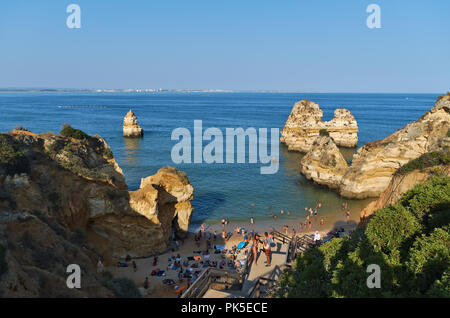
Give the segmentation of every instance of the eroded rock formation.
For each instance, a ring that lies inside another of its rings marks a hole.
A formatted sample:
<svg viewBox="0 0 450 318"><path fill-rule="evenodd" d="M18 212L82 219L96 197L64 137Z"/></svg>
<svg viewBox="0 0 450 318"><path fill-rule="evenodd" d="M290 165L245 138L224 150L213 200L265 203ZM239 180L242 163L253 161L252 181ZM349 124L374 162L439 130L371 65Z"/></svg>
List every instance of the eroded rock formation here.
<svg viewBox="0 0 450 318"><path fill-rule="evenodd" d="M301 165L301 171L307 179L312 179L318 184L327 186L334 189L338 188L343 176L348 168L347 164L341 153L331 137L327 136L319 136L314 141L308 153L302 158Z"/></svg>
<svg viewBox="0 0 450 318"><path fill-rule="evenodd" d="M105 141L97 136L81 140L57 135L39 135L26 131L15 131L0 135L0 244L6 251L7 272L2 275L0 291L11 297L30 296L58 296L60 292L67 290L65 267L70 264L79 264L86 273L83 277L83 284L91 284L92 288L73 292L73 296L104 296L112 293L104 289L95 274L95 267L100 256L107 266L128 254L134 257L143 257L166 251L168 241L172 233L172 224L179 235L187 229L193 211L190 201L193 197L193 188L185 174L170 167L161 168L156 175L143 179L141 187L138 191L128 191L124 176ZM47 284L34 284L44 279Z"/></svg>
<svg viewBox="0 0 450 318"><path fill-rule="evenodd" d="M346 109L340 108L336 109L334 113L334 118L330 121L322 122L323 113L318 104L307 100L303 100L295 104L281 132L282 137L279 139L287 145L289 150L293 150L303 152L308 152L315 139L319 134L321 130L326 130L338 146L349 147L356 147L358 140L357 134L358 130L357 122L351 112Z"/></svg>
<svg viewBox="0 0 450 318"><path fill-rule="evenodd" d="M377 200L370 203L361 211L360 216L362 223L366 220L377 210L396 203L400 200L404 193L413 188L417 185L425 182L437 174L448 176L450 175L450 166L446 165L439 166L435 166L423 169L414 170L404 174L394 174L394 175L386 188Z"/></svg>
<svg viewBox="0 0 450 318"><path fill-rule="evenodd" d="M143 129L139 126L137 117L136 116L132 110L130 108L130 110L126 115L124 118L123 123L123 133L124 137L142 137L144 132L143 133Z"/></svg>
<svg viewBox="0 0 450 318"><path fill-rule="evenodd" d="M411 123L384 139L369 143L360 148L353 158L351 166L347 168L342 178L340 170L336 175L336 179L341 178L339 186L332 185L343 197L360 199L370 197L377 197L387 188L394 172L403 165L425 153L444 149L450 146L449 130L450 126L450 95L447 94L439 98L432 109L416 121ZM330 147L327 143L321 148L314 148L315 155L310 157L323 157ZM303 164L308 165L308 170L320 169L317 162L304 160ZM312 179L318 183L322 182L321 178L311 175ZM329 174L335 173L331 168ZM325 152L320 155L320 151Z"/></svg>

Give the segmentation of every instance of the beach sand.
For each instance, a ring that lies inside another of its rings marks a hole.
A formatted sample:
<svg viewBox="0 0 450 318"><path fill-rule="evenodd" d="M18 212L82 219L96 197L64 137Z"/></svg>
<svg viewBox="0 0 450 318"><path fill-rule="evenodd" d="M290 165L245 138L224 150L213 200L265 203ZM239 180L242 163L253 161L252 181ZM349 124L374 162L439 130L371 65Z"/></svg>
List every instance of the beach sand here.
<svg viewBox="0 0 450 318"><path fill-rule="evenodd" d="M190 232L182 245L175 251L169 251L159 255L157 265L153 266L153 257L138 259L134 259L137 265L137 270L135 273L130 261L128 267L114 267L116 266L105 267L106 270L112 273L114 277L127 277L133 280L140 289L144 297L159 298L175 298L178 296L174 292L174 286L183 286L187 289L187 279L184 277L183 282L179 282L178 275L178 270L168 269L168 265L172 263L168 258L175 257L178 253L184 262L190 256L202 255L192 252L201 250L203 252L206 248L206 238L203 236L198 247L194 239L194 232L200 230L200 225L196 226L194 225L190 227ZM316 217L312 216L312 226L310 230L299 232L299 223L305 220L296 220L284 219L281 214L277 219L257 222L253 226L247 222L234 222L226 226L226 232L233 234L226 243L221 237L222 227L221 223L210 224L206 224L206 231L217 232L217 237L215 241L211 239L212 249L211 247L209 261L219 261L222 259L221 254L214 254L214 245L224 245L229 249L243 240L242 234L234 234L234 230L236 226L244 228L249 232L253 230L261 236L270 231L270 227L277 231L281 232L284 225L290 226L288 234L292 236L292 227L295 227L296 235L312 234L317 230L324 239L329 231L336 228L344 228L346 233L356 228L357 223L354 219L350 219L349 222L342 220L336 220L327 223L323 226L320 225L320 215ZM166 276L159 277L150 275L151 271L158 268L165 271ZM163 284L163 279L171 279L175 281L175 285L170 286ZM149 288L146 290L142 287L146 277L149 277ZM199 264L199 268L194 268L192 272L201 271L204 269L199 262L195 262ZM190 267L194 262L192 261L188 263ZM187 268L183 266L183 270Z"/></svg>
<svg viewBox="0 0 450 318"><path fill-rule="evenodd" d="M178 270L168 269L168 265L174 263L168 258L175 257L179 254L183 261L187 260L187 257L197 256L202 254L192 253L195 251L206 251L206 238L203 236L200 242L200 247L196 244L193 233L189 233L183 244L177 250L168 252L158 255L158 262L156 266L153 266L154 257L138 259L132 259L136 262L137 270L135 273L130 261L128 267L118 267L114 266L104 267L108 271L115 277L126 277L132 279L140 289L144 297L159 298L175 298L178 296L174 292L174 286L183 286L187 287L187 278L183 278L183 282L179 282L178 275ZM243 236L233 234L226 243L220 236L221 231L217 231L217 236L216 240L211 239L212 248L209 251L209 260L218 262L222 260L221 254L214 254L214 245L224 245L229 249L243 240ZM150 273L157 268L165 271L166 276L151 276ZM175 281L175 285L170 286L163 284L163 279L171 279ZM190 265L197 263L200 268L193 268L193 272L200 271L204 269L199 262L189 261ZM142 287L147 276L149 279L149 288L146 290ZM183 270L190 268L183 266ZM224 268L229 268L226 264ZM206 259L202 257L203 262Z"/></svg>

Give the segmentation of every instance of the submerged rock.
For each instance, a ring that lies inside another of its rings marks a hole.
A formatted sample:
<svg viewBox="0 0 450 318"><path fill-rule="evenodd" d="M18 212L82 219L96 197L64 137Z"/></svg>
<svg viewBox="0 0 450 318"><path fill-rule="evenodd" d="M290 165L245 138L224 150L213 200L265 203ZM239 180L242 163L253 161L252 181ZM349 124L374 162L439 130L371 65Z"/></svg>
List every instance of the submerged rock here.
<svg viewBox="0 0 450 318"><path fill-rule="evenodd" d="M334 117L331 121L325 122L321 120L323 113L318 104L308 100L303 100L295 104L281 132L282 137L279 139L287 145L289 150L293 150L303 152L308 152L312 144L321 131L326 131L333 139L336 145L346 147L356 147L358 142L357 134L358 130L357 122L352 114L349 110L341 108L336 109L334 113Z"/></svg>
<svg viewBox="0 0 450 318"><path fill-rule="evenodd" d="M137 117L136 116L132 110L130 108L130 110L126 115L124 118L123 123L123 133L124 137L142 137L144 132L143 133L143 129L139 126Z"/></svg>

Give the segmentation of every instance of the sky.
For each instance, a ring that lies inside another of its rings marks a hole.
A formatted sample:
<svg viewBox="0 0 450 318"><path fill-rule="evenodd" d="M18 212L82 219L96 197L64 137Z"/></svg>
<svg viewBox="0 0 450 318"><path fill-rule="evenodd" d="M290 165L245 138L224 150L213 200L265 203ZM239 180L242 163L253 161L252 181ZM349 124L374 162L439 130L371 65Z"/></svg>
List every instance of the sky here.
<svg viewBox="0 0 450 318"><path fill-rule="evenodd" d="M0 0L0 88L154 88L187 89L267 90L314 92L359 92L442 93L450 90L450 1L446 0L315 0L132 0ZM66 7L73 3L81 7L81 29L68 29ZM368 29L366 7L371 4L378 4L381 10L381 28Z"/></svg>

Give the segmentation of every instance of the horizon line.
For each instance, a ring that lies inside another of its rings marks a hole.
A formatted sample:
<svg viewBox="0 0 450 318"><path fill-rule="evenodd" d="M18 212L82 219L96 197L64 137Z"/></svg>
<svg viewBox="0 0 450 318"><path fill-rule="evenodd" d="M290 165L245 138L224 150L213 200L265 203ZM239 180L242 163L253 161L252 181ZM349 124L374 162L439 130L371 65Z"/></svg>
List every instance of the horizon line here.
<svg viewBox="0 0 450 318"><path fill-rule="evenodd" d="M176 92L209 93L261 93L265 92L270 93L291 93L314 94L436 94L436 95L448 93L450 90L446 92L401 92L365 91L310 91L292 90L270 89L191 89L169 88L91 88L71 88L31 87L9 87L1 88L0 86L0 93L17 92L27 93L36 92L78 92L82 91L87 92L108 93L153 93Z"/></svg>

